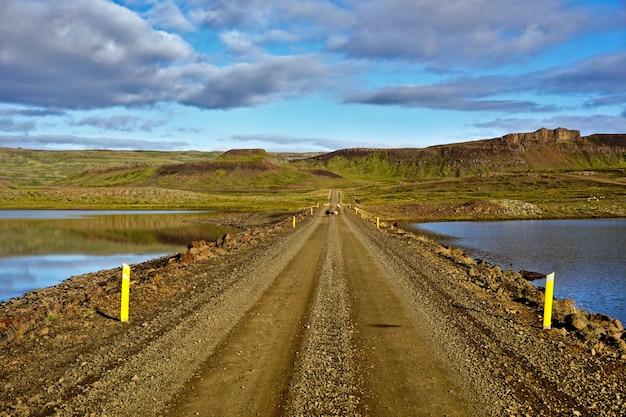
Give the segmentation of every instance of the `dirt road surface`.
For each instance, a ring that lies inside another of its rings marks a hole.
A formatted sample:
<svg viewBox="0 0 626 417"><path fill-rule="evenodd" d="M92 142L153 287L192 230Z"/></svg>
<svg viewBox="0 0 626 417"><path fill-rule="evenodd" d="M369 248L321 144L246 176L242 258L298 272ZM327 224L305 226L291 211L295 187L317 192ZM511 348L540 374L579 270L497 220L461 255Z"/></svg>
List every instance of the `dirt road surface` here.
<svg viewBox="0 0 626 417"><path fill-rule="evenodd" d="M366 244L366 240L353 215L325 215L323 210L301 229L296 240L283 250L291 254L266 272L261 268L256 272L272 283L215 351L194 380L178 398L170 416L219 415L253 416L260 415L438 415L463 416L468 414L468 399L455 381L458 376L440 363L427 337L427 329L416 320L384 265L378 261L382 254Z"/></svg>
<svg viewBox="0 0 626 417"><path fill-rule="evenodd" d="M100 314L87 323L94 328L72 336L26 340L4 349L0 358L7 366L2 374L0 415L181 416L618 416L625 412L624 359L591 356L580 343L568 339L567 332L544 332L534 311L514 302L502 292L488 292L469 281L467 269L439 255L433 242L386 233L360 218L353 210L338 206L339 215L325 214L339 204L339 192L331 193L329 205L316 210L293 229L236 253L228 259L195 263L179 272L189 282L182 290L140 311L131 309L131 322L125 325Z"/></svg>

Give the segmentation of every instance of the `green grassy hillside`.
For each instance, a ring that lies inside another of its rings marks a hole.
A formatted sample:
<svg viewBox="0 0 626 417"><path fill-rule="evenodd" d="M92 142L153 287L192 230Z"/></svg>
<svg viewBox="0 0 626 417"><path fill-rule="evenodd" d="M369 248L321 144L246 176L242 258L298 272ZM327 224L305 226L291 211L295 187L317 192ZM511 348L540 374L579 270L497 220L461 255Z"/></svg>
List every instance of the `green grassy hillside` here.
<svg viewBox="0 0 626 417"><path fill-rule="evenodd" d="M349 149L323 154L273 154L260 149L246 149L224 152L39 151L18 149L0 149L0 208L196 209L237 210L293 210L326 202L330 188L342 189L345 204L354 204L394 219L539 218L576 217L626 217L626 141L624 135L597 135L583 139L574 131L558 129L554 131L542 130L528 134L515 134L495 139L417 149Z"/></svg>
<svg viewBox="0 0 626 417"><path fill-rule="evenodd" d="M160 166L166 164L183 163L209 160L219 156L220 152L199 152L193 151L179 152L91 150L81 151L45 151L25 149L0 148L0 182L6 186L10 185L19 186L39 186L48 185L60 180L83 173L86 178L90 176L95 177L110 171L129 168L134 169L149 166Z"/></svg>
<svg viewBox="0 0 626 417"><path fill-rule="evenodd" d="M348 178L372 181L390 181L482 176L500 173L545 172L561 172L587 170L598 170L602 171L626 168L626 135L595 135L588 137L582 137L575 135L567 139L539 138L528 134L521 140L510 140L505 137L501 138L463 143L437 146L421 149L346 149L308 159L305 163L317 169L326 169Z"/></svg>

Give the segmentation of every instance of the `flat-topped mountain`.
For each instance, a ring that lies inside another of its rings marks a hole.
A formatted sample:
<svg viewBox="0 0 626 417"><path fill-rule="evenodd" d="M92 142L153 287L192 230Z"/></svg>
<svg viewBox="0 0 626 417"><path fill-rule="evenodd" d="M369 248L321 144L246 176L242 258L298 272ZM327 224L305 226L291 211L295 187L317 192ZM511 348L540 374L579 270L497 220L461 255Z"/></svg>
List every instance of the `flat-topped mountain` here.
<svg viewBox="0 0 626 417"><path fill-rule="evenodd" d="M526 133L511 133L498 138L435 146L424 148L380 149L357 148L340 150L310 158L313 164L324 165L331 169L348 170L352 168L378 165L378 170L386 166L390 175L409 178L414 177L478 175L491 172L517 172L531 170L564 170L622 168L626 168L626 134L599 134L583 137L579 131L562 128L551 130L543 128L534 132Z"/></svg>

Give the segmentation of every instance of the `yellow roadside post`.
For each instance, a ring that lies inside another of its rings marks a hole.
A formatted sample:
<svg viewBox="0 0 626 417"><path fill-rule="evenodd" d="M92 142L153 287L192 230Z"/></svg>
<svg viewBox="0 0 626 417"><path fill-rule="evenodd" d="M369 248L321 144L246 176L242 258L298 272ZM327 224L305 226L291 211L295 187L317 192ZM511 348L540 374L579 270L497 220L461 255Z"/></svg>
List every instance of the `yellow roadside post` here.
<svg viewBox="0 0 626 417"><path fill-rule="evenodd" d="M130 278L130 266L123 262L122 275L121 303L120 320L122 322L128 321L129 311L129 300Z"/></svg>
<svg viewBox="0 0 626 417"><path fill-rule="evenodd" d="M293 216L292 225L294 229L296 226L296 216Z"/></svg>
<svg viewBox="0 0 626 417"><path fill-rule="evenodd" d="M551 329L551 322L552 308L554 288L554 279L555 273L553 272L546 276L545 304L544 306L543 329Z"/></svg>
<svg viewBox="0 0 626 417"><path fill-rule="evenodd" d="M378 216L376 222L376 227L379 228L380 228L380 219Z"/></svg>
<svg viewBox="0 0 626 417"><path fill-rule="evenodd" d="M310 213L312 216L313 214L313 209L311 206Z"/></svg>

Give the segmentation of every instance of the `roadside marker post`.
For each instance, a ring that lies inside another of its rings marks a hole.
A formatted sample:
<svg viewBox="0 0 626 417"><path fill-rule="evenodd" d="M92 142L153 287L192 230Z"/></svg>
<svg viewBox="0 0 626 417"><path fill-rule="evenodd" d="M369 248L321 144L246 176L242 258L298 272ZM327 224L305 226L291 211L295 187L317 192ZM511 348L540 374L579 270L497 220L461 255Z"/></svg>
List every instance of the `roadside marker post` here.
<svg viewBox="0 0 626 417"><path fill-rule="evenodd" d="M551 329L551 322L552 308L554 288L554 279L555 273L553 272L546 276L545 304L544 306L543 329Z"/></svg>
<svg viewBox="0 0 626 417"><path fill-rule="evenodd" d="M376 227L379 228L380 228L380 219L381 218L377 217L376 222Z"/></svg>
<svg viewBox="0 0 626 417"><path fill-rule="evenodd" d="M293 216L292 225L294 229L296 226L296 216Z"/></svg>
<svg viewBox="0 0 626 417"><path fill-rule="evenodd" d="M313 209L311 206L310 213L312 216L313 214Z"/></svg>
<svg viewBox="0 0 626 417"><path fill-rule="evenodd" d="M120 321L124 322L128 321L129 311L129 300L130 278L130 267L127 263L123 263L122 274L121 304L120 317Z"/></svg>

